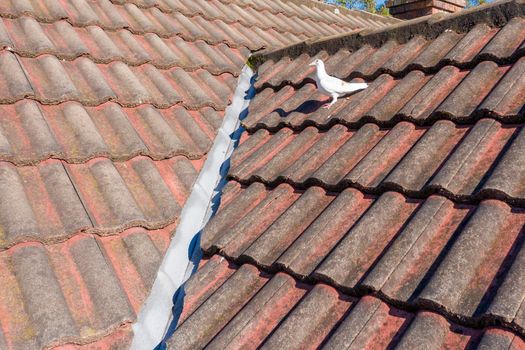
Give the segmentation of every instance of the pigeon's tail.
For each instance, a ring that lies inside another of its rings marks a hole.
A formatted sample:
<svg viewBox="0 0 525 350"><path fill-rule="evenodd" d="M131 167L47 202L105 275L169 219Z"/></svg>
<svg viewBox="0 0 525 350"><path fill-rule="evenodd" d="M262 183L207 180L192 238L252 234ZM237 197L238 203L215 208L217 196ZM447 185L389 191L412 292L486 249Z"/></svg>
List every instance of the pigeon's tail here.
<svg viewBox="0 0 525 350"><path fill-rule="evenodd" d="M348 93L360 90L366 89L368 86L368 84L366 83L347 83L343 85L342 89L344 93Z"/></svg>

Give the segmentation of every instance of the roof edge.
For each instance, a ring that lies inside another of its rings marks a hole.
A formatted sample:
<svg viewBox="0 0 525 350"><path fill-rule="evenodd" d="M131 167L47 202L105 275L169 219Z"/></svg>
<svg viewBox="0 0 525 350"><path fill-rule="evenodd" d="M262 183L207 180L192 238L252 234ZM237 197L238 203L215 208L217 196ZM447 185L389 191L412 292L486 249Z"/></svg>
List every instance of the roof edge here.
<svg viewBox="0 0 525 350"><path fill-rule="evenodd" d="M250 64L256 69L265 62L269 60L276 62L285 57L295 58L302 54L306 53L312 56L323 50L333 55L342 48L346 48L353 52L364 45L379 47L389 40L395 40L400 43L405 43L418 34L426 39L434 39L446 30L453 30L457 32L466 32L479 23L484 23L492 27L501 27L508 23L512 18L525 16L525 0L503 0L482 5L451 14L440 13L394 24L384 28L371 30L367 29L362 29L343 34L326 37L319 39L308 40L276 50L268 51L262 51L251 56L249 60Z"/></svg>
<svg viewBox="0 0 525 350"><path fill-rule="evenodd" d="M324 9L332 10L337 9L344 14L357 15L358 17L370 19L377 20L385 22L396 23L403 22L404 20L393 17L388 17L364 11L355 9L349 9L345 7L335 5L313 0L283 0L284 2L288 2L293 3L298 6L304 5L309 8Z"/></svg>

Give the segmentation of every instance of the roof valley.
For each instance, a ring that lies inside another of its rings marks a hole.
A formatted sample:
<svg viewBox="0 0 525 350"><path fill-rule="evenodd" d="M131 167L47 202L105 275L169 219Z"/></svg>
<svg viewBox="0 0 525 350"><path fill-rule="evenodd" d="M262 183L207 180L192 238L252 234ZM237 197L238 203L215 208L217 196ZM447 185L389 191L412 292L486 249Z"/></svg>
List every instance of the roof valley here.
<svg viewBox="0 0 525 350"><path fill-rule="evenodd" d="M155 1L156 6L146 9L153 3L139 0L122 4L118 1L66 1L24 2L9 0L0 4L0 133L0 281L4 287L0 300L0 343L9 349L49 348L64 345L128 348L133 338L131 327L148 295L173 233L181 221L181 212L217 136L242 68L251 50L288 45L314 36L329 35L364 26L380 27L396 21L352 12L334 15L332 7L314 10L296 3L257 1L268 16L264 20L252 7L240 2L196 1Z"/></svg>

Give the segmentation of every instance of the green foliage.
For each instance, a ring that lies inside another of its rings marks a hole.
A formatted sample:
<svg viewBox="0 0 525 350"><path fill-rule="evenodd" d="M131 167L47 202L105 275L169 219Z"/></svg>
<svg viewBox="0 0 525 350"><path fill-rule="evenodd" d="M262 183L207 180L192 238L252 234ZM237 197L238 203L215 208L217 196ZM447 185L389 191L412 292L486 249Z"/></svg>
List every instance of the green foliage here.
<svg viewBox="0 0 525 350"><path fill-rule="evenodd" d="M472 7L484 4L488 2L487 0L468 0L467 3L467 7Z"/></svg>
<svg viewBox="0 0 525 350"><path fill-rule="evenodd" d="M390 16L389 10L383 3L383 5L376 7L376 12L374 13L384 16Z"/></svg>
<svg viewBox="0 0 525 350"><path fill-rule="evenodd" d="M387 7L384 4L378 5L375 0L337 0L333 1L326 1L331 2L337 4L335 5L343 6L350 9L356 9L366 11L368 12L386 16L389 16L389 12ZM486 1L484 0L474 0L477 1Z"/></svg>

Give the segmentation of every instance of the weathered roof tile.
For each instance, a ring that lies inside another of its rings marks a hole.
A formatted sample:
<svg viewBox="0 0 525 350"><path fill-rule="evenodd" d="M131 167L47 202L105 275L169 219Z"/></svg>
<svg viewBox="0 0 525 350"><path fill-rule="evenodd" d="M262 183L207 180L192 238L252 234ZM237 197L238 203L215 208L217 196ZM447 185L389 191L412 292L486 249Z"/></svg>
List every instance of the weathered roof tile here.
<svg viewBox="0 0 525 350"><path fill-rule="evenodd" d="M525 77L525 58L520 58L505 75L494 89L483 102L480 107L481 110L498 116L513 115L518 115L523 112L523 104Z"/></svg>
<svg viewBox="0 0 525 350"><path fill-rule="evenodd" d="M326 196L321 188L311 187L303 194L260 236L242 253L241 257L250 258L262 265L269 266L278 258L323 210L333 199L331 196Z"/></svg>
<svg viewBox="0 0 525 350"><path fill-rule="evenodd" d="M269 228L272 223L277 220L299 196L293 190L290 186L283 185L276 189L273 195L268 196L258 203L254 209L240 220L237 224L231 227L228 232L217 237L210 246L214 249L221 250L225 255L238 257ZM239 236L239 232L246 232L249 227L251 233ZM272 212L267 211L269 207L273 208Z"/></svg>
<svg viewBox="0 0 525 350"><path fill-rule="evenodd" d="M330 190L340 190L349 186L355 186L373 194L391 188L420 198L430 193L441 193L452 199L471 203L487 197L504 199L509 203L517 203L522 207L525 196L521 191L518 153L522 132L521 126L503 124L495 120L484 118L470 126L457 125L450 121L437 121L430 127L419 127L409 122L399 122L392 129L381 128L373 124L366 124L354 130L337 124L326 131L318 131L313 126L296 133L285 127L275 133L260 130L248 138L243 139L237 153L233 156L229 177L246 184L258 181L274 186L285 181L301 188L316 184ZM301 140L307 140L306 146Z"/></svg>
<svg viewBox="0 0 525 350"><path fill-rule="evenodd" d="M315 220L290 246L276 261L276 265L301 276L309 276L327 255L346 234L364 212L370 206L374 199L372 197L366 196L354 189L347 189L337 196L319 216Z"/></svg>
<svg viewBox="0 0 525 350"><path fill-rule="evenodd" d="M185 349L202 348L227 324L229 320L239 312L248 302L268 281L268 277L262 274L253 266L245 265L237 271L212 295L193 313L178 328L177 333L172 336L169 341L169 346L178 349ZM194 325L198 325L197 329Z"/></svg>
<svg viewBox="0 0 525 350"><path fill-rule="evenodd" d="M1 89L3 92L0 98L0 103L6 103L13 100L21 99L28 96L34 95L33 88L27 78L19 61L14 54L7 52L0 52L0 73L2 76L2 82Z"/></svg>
<svg viewBox="0 0 525 350"><path fill-rule="evenodd" d="M437 112L445 113L453 116L457 118L467 118L483 100L506 71L506 67L499 67L493 62L482 62L473 69L441 105L437 108Z"/></svg>
<svg viewBox="0 0 525 350"><path fill-rule="evenodd" d="M290 310L304 295L307 291L307 288L302 288L297 286L295 281L291 277L284 274L278 274L272 278L228 324L221 331L207 346L209 349L223 349L228 347L249 348L261 343L287 314Z"/></svg>
<svg viewBox="0 0 525 350"><path fill-rule="evenodd" d="M121 237L96 238L90 235L81 234L63 243L43 245L35 242L20 244L0 254L0 275L6 288L0 299L0 309L6 317L2 316L2 328L6 331L4 340L9 348L46 348L80 340L84 343L101 339L99 344L120 344L124 347L130 342L130 331L118 327L133 320L148 291L148 279L139 276L133 280L128 277L137 275L140 263L130 258L133 254L123 243L123 239L141 237L144 247L153 244L159 255L163 254L169 241L170 227L159 231L147 231L143 229L134 229L124 232ZM151 268L156 272L160 259L157 262L150 260ZM109 332L115 331L114 336L103 337Z"/></svg>
<svg viewBox="0 0 525 350"><path fill-rule="evenodd" d="M99 328L106 329L115 324L121 324L134 318L132 309L122 287L103 254L97 241L93 238L77 239L73 238L70 242L70 247L71 255L79 272L82 276L85 287L90 295L98 317Z"/></svg>
<svg viewBox="0 0 525 350"><path fill-rule="evenodd" d="M401 195L393 193L384 193L373 205L352 229L352 233L343 238L336 247L316 270L314 275L320 278L327 279L346 288L353 286L362 278L364 273L370 268L374 260L385 248L386 244L394 237L405 221L417 207L417 202L405 200Z"/></svg>
<svg viewBox="0 0 525 350"><path fill-rule="evenodd" d="M30 245L20 247L13 251L11 258L14 273L22 291L27 311L32 323L43 326L36 330L36 340L40 347L58 343L61 337L71 338L78 335L79 330L75 326L74 322L70 314L65 300L61 292L60 287L54 274L52 266L43 247L38 245Z"/></svg>
<svg viewBox="0 0 525 350"><path fill-rule="evenodd" d="M522 339L510 331L499 328L489 327L472 328L454 323L435 312L401 310L373 296L353 298L338 292L332 287L320 283L314 284L301 283L282 272L274 274L252 297L250 293L244 301L238 300L239 293L231 291L231 285L241 274L254 267L246 264L238 267L213 255L187 284L192 285L208 279L211 271L228 271L227 277L223 273L205 290L207 300L196 308L191 298L188 302L189 317L180 324L168 346L181 346L184 334L181 330L188 332L190 328L197 327L197 319L208 330L199 345L214 348L234 347L253 348L296 348L321 347L329 349L395 348L410 349L423 346L427 348L484 349L492 348L513 349L523 349L525 345ZM232 303L245 303L238 313L224 311L223 306ZM224 300L219 309L210 309L220 299ZM202 294L203 289L193 290L191 295ZM216 327L217 320L225 327ZM193 340L186 336L186 345ZM206 312L209 318L201 316ZM230 297L235 296L234 302Z"/></svg>
<svg viewBox="0 0 525 350"><path fill-rule="evenodd" d="M443 59L452 64L459 64L457 65L467 64L473 60L474 58L480 51L492 38L499 31L495 28L492 28L485 24L478 24L471 29L447 54Z"/></svg>
<svg viewBox="0 0 525 350"><path fill-rule="evenodd" d="M312 289L301 302L280 325L277 329L267 340L261 348L266 349L278 348L285 349L292 349L298 347L305 347L309 346L316 347L320 345L328 335L330 331L343 316L352 303L352 299L341 297L336 290L328 286L319 284Z"/></svg>
<svg viewBox="0 0 525 350"><path fill-rule="evenodd" d="M171 345L175 347L273 346L323 346L332 338L358 348L365 344L397 344L409 329L412 339L422 338L416 322L424 313L409 314L374 298L352 299L336 288L355 294L373 291L407 309L430 308L446 317L437 316L444 345L457 347L495 339L489 331L464 329L448 322L452 316L471 326L487 321L520 332L523 325L520 294L501 289L520 285L520 230L506 229L508 223L523 225L522 205L525 195L507 178L515 161L521 127L506 124L521 120L521 19L510 20L508 10L499 20L444 32L448 22L416 35L394 37L387 30L353 33L360 43L335 38L348 47L308 50L299 58L276 59L259 72L258 92L245 121L250 131L267 128L247 137L232 161L232 173L242 184L228 184L219 213L202 234L202 245L208 253L217 251L232 260L247 260L270 271L287 270L272 276L251 265L236 266L217 257L207 262L186 286L187 302ZM0 184L0 219L4 234L0 239L0 282L8 286L0 298L0 347L25 349L68 344L123 348L130 346L130 327L148 294L174 228L234 90L240 69L250 50L287 45L316 36L335 35L366 27L380 28L397 20L342 9L336 14L331 6L292 1L142 1L10 1L0 4L0 41L1 111L6 116L0 124L0 167L5 175ZM457 277L444 267L459 264L457 254L471 255L465 240L484 224L481 211L503 199L502 224L491 222L495 232L506 237L504 252L486 245L495 240L489 232L481 237L478 261L488 261L489 278L474 269L464 276L479 288L465 291L476 301L452 300L429 288L443 275ZM307 64L314 57L325 58L341 78L370 82L370 88L341 101L330 111L317 112L324 98L314 90ZM39 268L27 273L26 251L37 251ZM45 328L42 321L52 307L57 327ZM374 305L362 317L357 306L366 301ZM498 340L517 343L512 333L505 331ZM34 282L53 286L36 292ZM477 94L461 107L458 103L473 94ZM327 266L338 257L342 265ZM472 180L462 185L462 173ZM403 285L393 275L410 281ZM481 117L498 118L491 124ZM478 301L482 288L489 292ZM354 320L370 319L360 326ZM375 43L367 35L381 37ZM469 206L453 203L458 198ZM318 283L320 278L333 286Z"/></svg>
<svg viewBox="0 0 525 350"><path fill-rule="evenodd" d="M468 128L459 128L453 123L449 121L438 121L429 129L425 133L396 166L394 170L384 180L385 185L391 183L395 186L398 185L402 188L407 190L416 192L421 191L426 184L427 180L437 171L446 158L446 157L459 142L465 134Z"/></svg>
<svg viewBox="0 0 525 350"><path fill-rule="evenodd" d="M522 230L525 220L522 210L510 207L497 200L484 201L475 206L460 205L440 196L432 196L424 200L414 200L390 191L378 197L365 195L354 189L348 189L337 195L320 191L314 201L310 199L312 187L295 199L290 198L290 185L281 185L273 190L265 190L259 205L245 211L235 225L231 226L225 213L244 200L244 192L262 185L255 183L246 189L237 190L228 196L228 200L219 210L219 215L210 222L210 228L221 222L222 228L215 231L211 242L203 245L205 252L217 252L237 261L250 261L271 270L284 270L299 278L311 281L323 281L348 291L375 291L401 305L424 306L473 323L480 319L500 320L515 327L521 327L522 293L518 291L521 280L520 273ZM305 205L323 209L314 211L303 209ZM206 229L203 234L203 242L210 242Z"/></svg>
<svg viewBox="0 0 525 350"><path fill-rule="evenodd" d="M512 144L510 146L503 156L491 175L482 188L488 191L495 191L502 194L504 197L520 198L525 194L525 190L523 178L523 172L519 170L525 166L525 158L521 150L523 149L525 140L525 129L520 128L520 130L516 130Z"/></svg>
<svg viewBox="0 0 525 350"><path fill-rule="evenodd" d="M342 68L340 63L335 70L330 64L329 72L340 78L347 79L358 77L364 77L368 80L373 80L383 73L388 73L397 76L403 76L415 69L430 73L436 72L447 64L463 68L470 68L484 60L495 61L500 64L514 61L522 55L520 47L524 33L522 26L523 18L510 16L506 25L489 26L481 21L478 24L454 30L441 26L429 31L425 23L414 22L414 30L419 24L421 31L415 31L413 36L406 36L401 40L395 38L388 40L388 33L362 33L350 34L347 42L350 47L342 45L335 48L329 47L333 57L338 56L343 52L347 52L346 59L339 61L345 63ZM287 65L289 73L293 71L295 66L302 66L301 61L296 56L300 50L286 49L269 55L269 60L260 72L261 78L255 88L270 86L277 87L282 86L283 82L293 81L294 84L300 84L301 80L297 81L295 77L285 73L268 81L265 72L273 71L268 68L274 65L274 69L279 71L283 61L291 62ZM312 57L324 51L323 43L311 45L321 49L306 51L302 56ZM395 37L396 30L390 31ZM504 38L512 34L508 41ZM407 27L406 32L410 32L411 28ZM331 45L328 39L326 47ZM302 81L311 79L305 77Z"/></svg>
<svg viewBox="0 0 525 350"><path fill-rule="evenodd" d="M482 203L478 208L439 266L426 286L422 291L419 298L423 302L432 302L441 305L452 313L468 316L472 316L485 311L485 294L495 279L497 282L498 267L503 265L504 261L514 255L511 248L520 233L524 218L523 213L515 213L506 205L497 201L488 201Z"/></svg>
<svg viewBox="0 0 525 350"><path fill-rule="evenodd" d="M525 38L525 19L518 17L513 19L504 27L503 27L489 44L482 49L480 55L485 55L489 57L494 57L502 59L512 56L516 50L520 49L522 43Z"/></svg>

